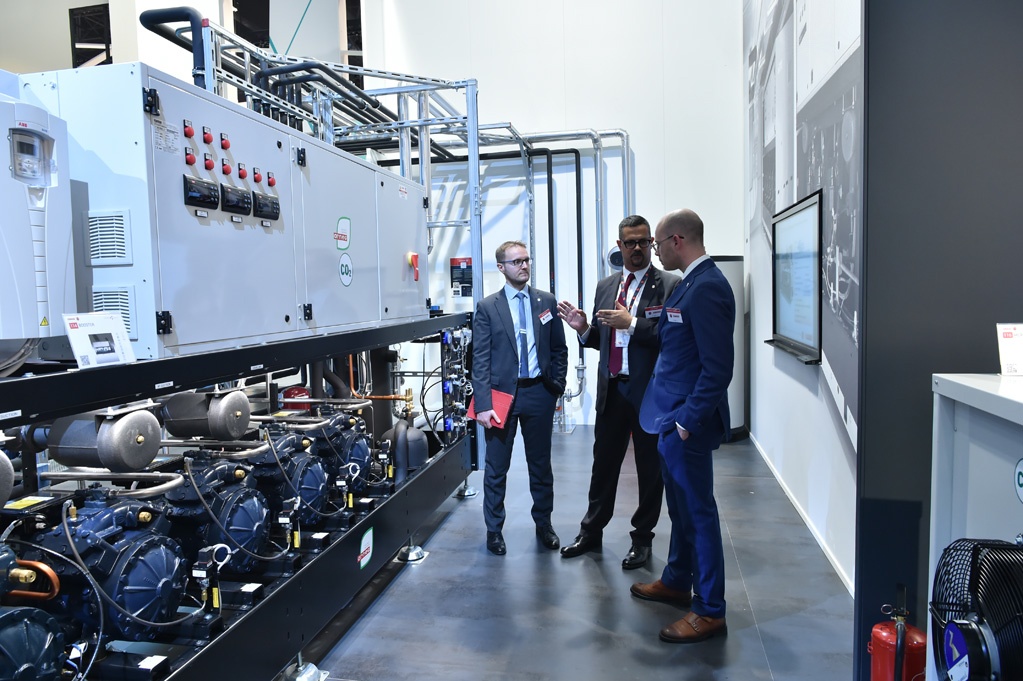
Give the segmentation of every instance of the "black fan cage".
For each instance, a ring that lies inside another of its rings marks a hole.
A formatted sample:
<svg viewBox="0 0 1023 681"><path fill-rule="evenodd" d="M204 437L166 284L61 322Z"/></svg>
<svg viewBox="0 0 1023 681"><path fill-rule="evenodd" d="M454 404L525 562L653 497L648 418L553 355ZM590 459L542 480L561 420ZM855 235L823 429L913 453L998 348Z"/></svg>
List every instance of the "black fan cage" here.
<svg viewBox="0 0 1023 681"><path fill-rule="evenodd" d="M995 540L958 539L943 551L935 571L931 603L932 624L931 631L931 643L939 678L947 675L943 651L943 636L945 625L951 620L978 619L986 623L992 632L994 640L988 642L998 653L1002 679L1023 679L1023 549L1012 543Z"/></svg>

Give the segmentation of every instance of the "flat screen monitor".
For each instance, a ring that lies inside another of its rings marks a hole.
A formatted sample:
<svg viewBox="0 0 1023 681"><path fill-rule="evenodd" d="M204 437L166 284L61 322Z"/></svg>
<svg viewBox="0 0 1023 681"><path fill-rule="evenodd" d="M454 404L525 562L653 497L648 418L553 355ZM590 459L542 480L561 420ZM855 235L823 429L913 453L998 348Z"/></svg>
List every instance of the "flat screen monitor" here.
<svg viewBox="0 0 1023 681"><path fill-rule="evenodd" d="M772 218L773 326L772 338L767 343L792 354L805 364L819 364L821 360L821 232L822 190L818 190L777 214Z"/></svg>

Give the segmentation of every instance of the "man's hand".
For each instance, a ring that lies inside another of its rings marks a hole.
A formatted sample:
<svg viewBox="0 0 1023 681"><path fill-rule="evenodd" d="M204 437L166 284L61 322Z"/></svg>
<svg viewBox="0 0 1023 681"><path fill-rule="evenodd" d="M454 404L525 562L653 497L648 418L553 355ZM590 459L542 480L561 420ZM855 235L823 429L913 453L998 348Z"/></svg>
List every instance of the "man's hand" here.
<svg viewBox="0 0 1023 681"><path fill-rule="evenodd" d="M577 308L572 304L567 301L560 301L557 306L559 316L574 330L579 334L585 333L589 326L585 312Z"/></svg>
<svg viewBox="0 0 1023 681"><path fill-rule="evenodd" d="M676 430L679 436L683 441L687 440L690 434L689 431L684 428L676 423Z"/></svg>
<svg viewBox="0 0 1023 681"><path fill-rule="evenodd" d="M616 308L613 310L600 310L595 313L598 319L612 328L619 330L623 330L629 328L632 322L633 317L627 308L619 302L616 302Z"/></svg>
<svg viewBox="0 0 1023 681"><path fill-rule="evenodd" d="M488 429L492 427L492 421L497 424L503 423L494 410L488 410L486 411L477 413L475 419L479 424Z"/></svg>

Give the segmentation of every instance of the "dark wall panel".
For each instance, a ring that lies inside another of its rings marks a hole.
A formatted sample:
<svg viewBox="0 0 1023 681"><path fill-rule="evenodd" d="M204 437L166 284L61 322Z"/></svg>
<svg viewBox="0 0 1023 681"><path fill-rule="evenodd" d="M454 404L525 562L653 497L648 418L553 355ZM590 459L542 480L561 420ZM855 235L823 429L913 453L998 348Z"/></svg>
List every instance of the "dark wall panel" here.
<svg viewBox="0 0 1023 681"><path fill-rule="evenodd" d="M956 0L865 0L865 232L858 499L856 590L856 629L857 679L869 679L869 659L865 651L871 625L881 619L878 608L894 598L895 583L919 584L909 603L917 624L924 627L930 575L926 573L929 518L932 403L930 375L937 372L998 372L995 323L1023 320L1023 290L1018 273L1023 244L1020 165L1023 155L1023 59L1019 58L1019 37L1023 32L1023 3L1013 0L966 3ZM921 522L885 522L886 499L921 504Z"/></svg>

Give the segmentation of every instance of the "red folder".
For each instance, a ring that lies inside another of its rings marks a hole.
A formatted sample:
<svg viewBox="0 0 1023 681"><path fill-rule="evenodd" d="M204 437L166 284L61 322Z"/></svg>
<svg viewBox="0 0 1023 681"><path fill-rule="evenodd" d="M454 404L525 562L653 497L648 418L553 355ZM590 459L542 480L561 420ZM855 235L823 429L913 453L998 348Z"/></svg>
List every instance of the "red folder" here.
<svg viewBox="0 0 1023 681"><path fill-rule="evenodd" d="M507 422L511 406L513 399L513 395L500 391L492 389L492 408L501 422L497 423L491 421L492 427L503 428ZM475 420L476 414L474 402L475 398L473 397L470 402L467 413L467 418Z"/></svg>

